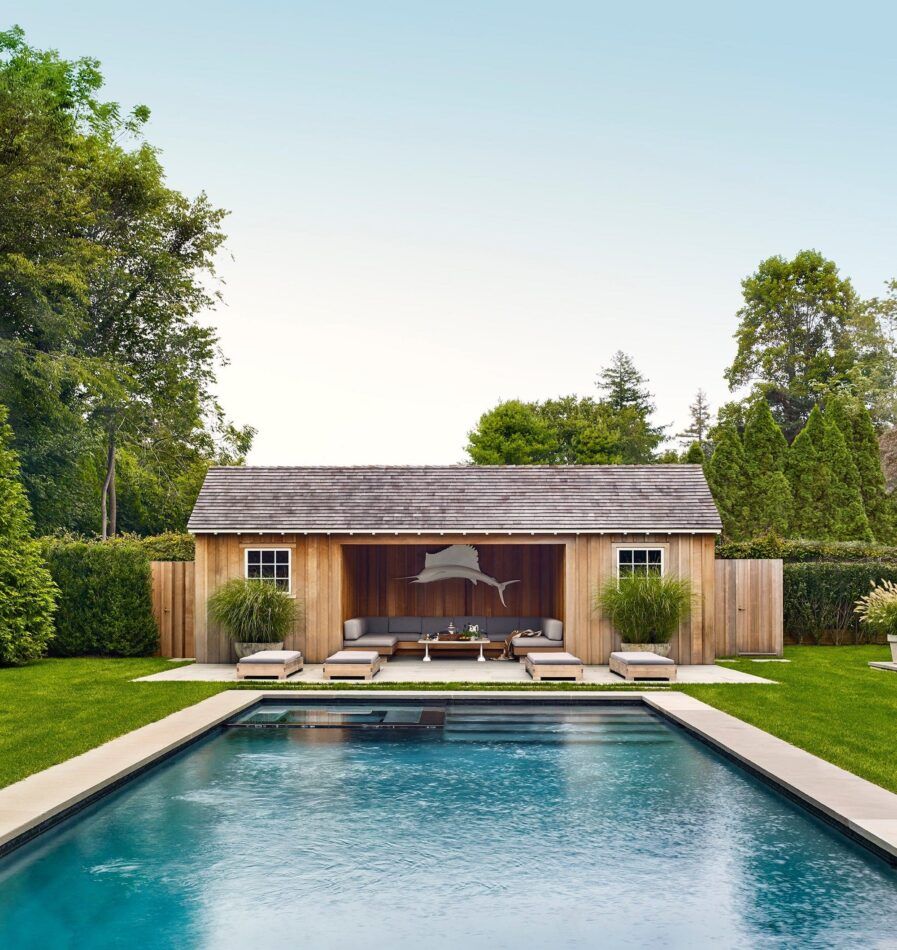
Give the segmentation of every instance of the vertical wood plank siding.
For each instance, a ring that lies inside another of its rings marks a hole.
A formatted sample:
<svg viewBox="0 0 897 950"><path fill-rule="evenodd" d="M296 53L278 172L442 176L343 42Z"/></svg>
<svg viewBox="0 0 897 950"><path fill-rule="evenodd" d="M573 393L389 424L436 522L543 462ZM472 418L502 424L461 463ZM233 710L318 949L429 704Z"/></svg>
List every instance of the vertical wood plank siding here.
<svg viewBox="0 0 897 950"><path fill-rule="evenodd" d="M194 622L196 598L195 585L195 562L153 561L151 565L152 595L152 611L159 629L159 655L170 658L189 658L195 656L195 626Z"/></svg>
<svg viewBox="0 0 897 950"><path fill-rule="evenodd" d="M709 663L721 649L713 617L718 609L724 617L729 605L715 593L718 572L714 559L714 534L477 536L472 535L386 536L221 534L196 536L195 624L197 661L231 663L235 658L225 634L207 621L206 598L227 579L243 576L243 553L248 546L264 545L289 547L292 553L292 589L300 604L300 615L285 646L301 650L308 662L319 662L342 646L342 621L353 615L401 616L412 603L417 609L406 613L433 616L469 615L542 616L549 605L565 624L565 646L587 663L606 663L610 652L619 648L619 636L592 605L594 591L615 572L615 545L663 545L668 572L691 579L697 596L691 618L682 624L672 643L672 655L681 663ZM503 610L494 589L460 580L427 585L394 584L396 578L420 572L423 549L435 550L456 543L477 545L484 571L503 580L520 577L523 583L507 589L508 608ZM538 551L528 556L520 549L534 546ZM766 615L772 617L776 608L769 603ZM447 610L463 603L464 610ZM539 607L530 613L522 607Z"/></svg>
<svg viewBox="0 0 897 950"><path fill-rule="evenodd" d="M781 655L783 650L783 561L778 559L734 559L715 561L715 601L717 618L715 643L717 655L760 654Z"/></svg>

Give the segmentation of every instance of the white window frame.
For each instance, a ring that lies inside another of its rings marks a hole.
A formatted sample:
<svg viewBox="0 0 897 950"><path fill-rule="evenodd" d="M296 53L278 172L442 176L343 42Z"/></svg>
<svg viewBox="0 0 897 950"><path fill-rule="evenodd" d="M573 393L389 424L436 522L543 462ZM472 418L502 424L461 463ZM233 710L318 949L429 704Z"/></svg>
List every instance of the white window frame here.
<svg viewBox="0 0 897 950"><path fill-rule="evenodd" d="M286 588L279 588L292 597L292 548L287 546L273 545L257 545L244 547L244 578L249 579L249 556L250 552L262 552L267 551L282 552L286 552L287 556L287 584ZM276 585L277 578L256 578L261 580L270 581Z"/></svg>
<svg viewBox="0 0 897 950"><path fill-rule="evenodd" d="M667 555L666 546L661 544L644 544L638 545L620 544L614 546L614 564L615 576L619 582L620 576L620 552L623 551L660 551L660 576L663 577L666 572L666 563Z"/></svg>

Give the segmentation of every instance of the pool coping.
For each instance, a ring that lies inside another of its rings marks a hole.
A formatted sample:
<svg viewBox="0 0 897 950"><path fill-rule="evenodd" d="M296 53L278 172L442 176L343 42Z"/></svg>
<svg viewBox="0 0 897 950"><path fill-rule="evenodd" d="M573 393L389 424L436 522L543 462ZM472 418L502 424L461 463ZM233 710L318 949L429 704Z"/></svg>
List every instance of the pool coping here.
<svg viewBox="0 0 897 950"><path fill-rule="evenodd" d="M0 790L0 857L8 853L168 757L204 737L237 714L263 700L284 701L295 699L330 702L338 699L369 700L520 700L532 703L643 703L802 804L890 863L897 865L897 795L683 693L574 691L535 692L527 690L334 690L312 696L308 690L258 690L224 691Z"/></svg>

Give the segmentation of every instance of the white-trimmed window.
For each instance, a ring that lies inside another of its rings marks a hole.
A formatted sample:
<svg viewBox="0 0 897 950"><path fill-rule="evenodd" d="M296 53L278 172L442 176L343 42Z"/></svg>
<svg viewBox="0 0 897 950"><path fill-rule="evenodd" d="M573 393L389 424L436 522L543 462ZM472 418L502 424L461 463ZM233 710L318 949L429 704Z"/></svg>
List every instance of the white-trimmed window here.
<svg viewBox="0 0 897 950"><path fill-rule="evenodd" d="M291 550L287 548L246 548L245 553L245 575L247 579L259 579L271 582L289 594L291 590Z"/></svg>
<svg viewBox="0 0 897 950"><path fill-rule="evenodd" d="M617 577L623 577L637 575L642 576L653 575L661 576L664 572L664 551L662 547L618 547L617 552Z"/></svg>

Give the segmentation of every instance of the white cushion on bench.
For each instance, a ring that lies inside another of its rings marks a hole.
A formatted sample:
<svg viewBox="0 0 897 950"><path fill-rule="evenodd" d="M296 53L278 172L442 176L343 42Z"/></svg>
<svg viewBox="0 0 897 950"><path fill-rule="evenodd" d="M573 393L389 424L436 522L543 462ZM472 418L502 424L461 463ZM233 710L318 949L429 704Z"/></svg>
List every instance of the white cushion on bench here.
<svg viewBox="0 0 897 950"><path fill-rule="evenodd" d="M375 651L351 650L341 650L331 655L325 660L325 664L373 664L379 657L379 653Z"/></svg>
<svg viewBox="0 0 897 950"><path fill-rule="evenodd" d="M283 650L265 650L254 653L237 661L242 664L252 663L269 664L285 664L297 660L301 660L302 656L301 652L297 651Z"/></svg>
<svg viewBox="0 0 897 950"><path fill-rule="evenodd" d="M527 655L527 660L534 665L582 665L582 661L574 655L568 652L544 652L542 653L532 653Z"/></svg>
<svg viewBox="0 0 897 950"><path fill-rule="evenodd" d="M629 665L675 665L675 662L670 658L661 656L651 652L628 652L618 651L611 654L612 657Z"/></svg>

